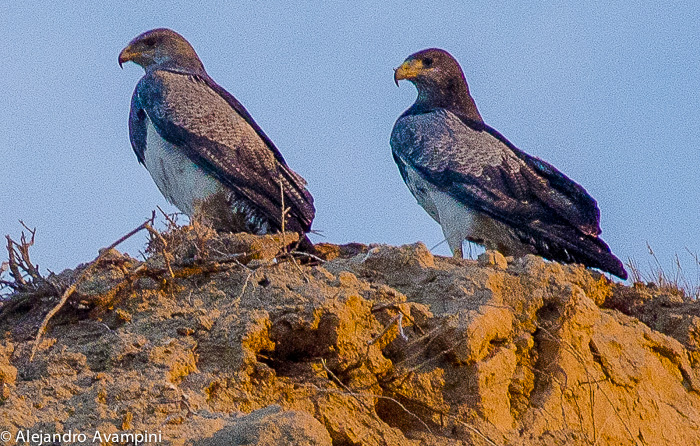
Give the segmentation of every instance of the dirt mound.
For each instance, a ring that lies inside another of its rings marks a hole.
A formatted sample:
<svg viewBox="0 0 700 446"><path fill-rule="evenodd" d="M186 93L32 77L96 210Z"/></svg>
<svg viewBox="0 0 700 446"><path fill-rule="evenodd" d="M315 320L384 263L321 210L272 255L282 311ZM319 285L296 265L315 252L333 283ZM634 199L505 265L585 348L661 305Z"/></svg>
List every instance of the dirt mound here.
<svg viewBox="0 0 700 446"><path fill-rule="evenodd" d="M226 444L373 445L603 445L676 445L700 443L700 306L653 287L615 285L598 273L529 256L509 263L500 254L488 252L475 261L435 257L420 243L403 247L323 244L318 249L327 261L286 253L289 238L219 235L182 227L151 243L149 259L142 262L111 250L79 284L65 306L52 318L32 362L28 360L41 322L58 301L60 292L17 292L0 309L0 431L10 432L10 445L32 440L28 435L73 435L58 443L148 443L212 445ZM50 278L55 284L71 284L84 266Z"/></svg>

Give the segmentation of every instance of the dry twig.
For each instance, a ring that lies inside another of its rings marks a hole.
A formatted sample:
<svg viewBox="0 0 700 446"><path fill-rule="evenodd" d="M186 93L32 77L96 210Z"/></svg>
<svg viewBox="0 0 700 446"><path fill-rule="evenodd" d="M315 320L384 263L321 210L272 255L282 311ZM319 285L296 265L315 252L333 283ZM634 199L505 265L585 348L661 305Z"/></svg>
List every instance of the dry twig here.
<svg viewBox="0 0 700 446"><path fill-rule="evenodd" d="M240 292L234 301L235 302L239 302L243 296L246 290L251 278L257 271L258 270L253 270L247 267L250 270L246 277Z"/></svg>
<svg viewBox="0 0 700 446"><path fill-rule="evenodd" d="M326 263L326 260L325 260L320 257L313 254L308 253L295 250L289 253L296 256L311 258L310 259L318 261L320 263Z"/></svg>
<svg viewBox="0 0 700 446"><path fill-rule="evenodd" d="M322 366L335 382L343 388L348 395L352 396L371 414L378 418L375 411L364 403L360 398L360 396L369 396L373 398L384 399L392 401L408 414L418 420L428 432L432 434L432 432L428 425L418 416L409 410L400 402L394 398L373 394L365 394L354 392L350 389L327 367L325 359L321 359Z"/></svg>
<svg viewBox="0 0 700 446"><path fill-rule="evenodd" d="M403 411L417 420L428 432L432 434L432 432L428 425L416 414L410 411L401 402L394 398L383 395L379 395L371 393L362 393L354 392L350 389L327 367L324 358L320 361L324 369L338 385L339 384L345 391L336 391L329 389L321 389L315 386L317 390L324 392L346 394L354 397L367 411L376 415L372 409L358 398L370 396L369 397L391 401L400 407ZM422 404L422 406L436 413L446 417L468 429L479 436L490 445L495 446L499 445L489 438L477 428L461 420L457 417L431 407Z"/></svg>
<svg viewBox="0 0 700 446"><path fill-rule="evenodd" d="M155 238L161 242L161 254L163 258L171 278L175 278L171 265L169 257L172 255L167 251L168 246L167 242L161 234L156 230L153 227L150 223L146 223L142 226ZM155 213L152 217L155 218Z"/></svg>
<svg viewBox="0 0 700 446"><path fill-rule="evenodd" d="M19 245L15 244L19 250L23 262L27 269L27 272L33 280L38 282L43 280L38 270L38 267L33 264L30 258L29 249L34 245L36 232L36 228L30 229L24 222L20 220L20 224L31 234L31 239L27 242L25 233L22 232Z"/></svg>
<svg viewBox="0 0 700 446"><path fill-rule="evenodd" d="M168 229L172 229L178 227L177 223L174 218L173 219L171 215L173 215L177 216L179 214L172 214L170 215L165 212L160 206L157 206L157 208L161 213L166 220L168 224Z"/></svg>
<svg viewBox="0 0 700 446"><path fill-rule="evenodd" d="M599 390L609 403L614 413L624 428L627 433L634 442L638 444L638 440L632 432L625 420L621 415L619 409L615 407L609 396L605 390L601 385L601 381L592 379L586 366L585 360L577 350L567 341L556 336L540 324L535 322L537 327L553 341L558 343L577 360L584 370L588 379L587 383L582 382L580 383L589 385L590 413L593 429L593 441L597 443L598 438L594 413L595 393L593 386L595 384L596 389ZM606 377L602 382L610 380Z"/></svg>
<svg viewBox="0 0 700 446"><path fill-rule="evenodd" d="M35 241L36 229L30 229L24 222L20 221L22 225L29 233L31 236L28 240L26 233L22 231L20 241L16 242L8 235L6 235L8 257L8 261L2 263L0 267L0 274L8 270L13 281L4 280L0 280L0 287L9 288L14 291L25 292L45 292L58 294L59 292L57 285L49 279L42 277L39 271L39 267L32 262L29 252Z"/></svg>
<svg viewBox="0 0 700 446"><path fill-rule="evenodd" d="M153 223L155 216L155 211L150 218L136 228L116 241L106 248L102 250L98 256L83 270L73 284L66 289L61 297L58 304L46 315L39 328L33 344L29 360L31 363L35 354L42 336L50 320L63 306L76 289L79 284L92 272L99 263L110 251L123 242Z"/></svg>
<svg viewBox="0 0 700 446"><path fill-rule="evenodd" d="M20 270L20 262L18 259L18 254L15 248L16 243L11 239L9 235L6 235L7 242L8 260L8 265L10 272L11 276L13 277L15 286L12 288L19 289L23 289L28 285L24 278Z"/></svg>
<svg viewBox="0 0 700 446"><path fill-rule="evenodd" d="M408 338L405 334L403 330L402 324L403 312L399 312L387 325L382 332L371 340L367 341L367 345L370 346L375 343L383 337L393 326L396 322L398 324L399 334L403 340L408 340Z"/></svg>

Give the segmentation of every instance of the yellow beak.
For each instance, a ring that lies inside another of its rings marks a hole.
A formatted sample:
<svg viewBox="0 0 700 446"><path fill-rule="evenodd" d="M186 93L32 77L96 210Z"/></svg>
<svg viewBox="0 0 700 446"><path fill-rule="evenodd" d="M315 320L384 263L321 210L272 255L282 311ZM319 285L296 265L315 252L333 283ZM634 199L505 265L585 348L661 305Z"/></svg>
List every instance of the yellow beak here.
<svg viewBox="0 0 700 446"><path fill-rule="evenodd" d="M421 72L423 68L423 62L419 59L405 61L401 66L395 69L394 76L394 81L398 87L398 80L409 80L414 78Z"/></svg>
<svg viewBox="0 0 700 446"><path fill-rule="evenodd" d="M120 52L118 59L118 62L121 69L123 64L129 61L131 61L139 55L141 53L133 51L130 45L126 47Z"/></svg>

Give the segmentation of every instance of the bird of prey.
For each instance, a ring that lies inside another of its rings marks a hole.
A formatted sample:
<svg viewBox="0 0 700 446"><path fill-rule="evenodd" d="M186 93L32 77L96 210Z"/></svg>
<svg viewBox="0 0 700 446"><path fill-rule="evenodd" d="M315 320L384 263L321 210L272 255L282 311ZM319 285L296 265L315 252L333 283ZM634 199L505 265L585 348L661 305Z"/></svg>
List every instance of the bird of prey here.
<svg viewBox="0 0 700 446"><path fill-rule="evenodd" d="M148 31L134 38L119 54L119 66L130 60L144 68L145 74L138 83L132 97L129 119L130 140L139 162L144 165L167 200L190 217L199 217L217 230L261 234L284 230L298 232L301 236L300 248L310 250L313 246L306 236L315 214L312 195L307 191L305 180L288 166L279 151L238 100L220 86L209 76L194 49L185 38L171 30L162 28Z"/></svg>
<svg viewBox="0 0 700 446"><path fill-rule="evenodd" d="M416 86L418 93L415 103L398 118L393 129L390 142L394 159L405 182L417 201L441 227L454 256L462 259L462 243L466 239L507 255L519 257L529 253L565 263L578 263L605 271L626 280L627 274L621 262L600 238L599 211L595 200L580 186L551 165L518 149L497 131L485 124L470 94L466 80L459 64L448 52L440 49L427 49L409 56L394 73L395 82L406 78Z"/></svg>

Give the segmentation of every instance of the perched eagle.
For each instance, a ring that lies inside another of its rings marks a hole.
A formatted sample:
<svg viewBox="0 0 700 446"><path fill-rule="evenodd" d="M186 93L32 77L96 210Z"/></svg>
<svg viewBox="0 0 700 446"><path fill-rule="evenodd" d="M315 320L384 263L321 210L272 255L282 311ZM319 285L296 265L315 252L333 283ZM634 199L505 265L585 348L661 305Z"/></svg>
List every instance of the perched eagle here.
<svg viewBox="0 0 700 446"><path fill-rule="evenodd" d="M399 117L393 129L390 142L395 161L406 184L419 203L439 224L455 257L462 258L462 244L465 239L516 257L531 253L556 261L582 264L605 271L626 280L627 274L621 262L600 238L599 210L595 201L583 188L549 164L518 149L501 134L484 123L471 96L463 73L457 61L445 50L427 49L409 56L395 72L395 82L404 79L411 81L419 92L414 104Z"/></svg>
<svg viewBox="0 0 700 446"><path fill-rule="evenodd" d="M180 34L168 29L154 29L137 36L119 53L119 65L131 60L145 69L145 74L138 83L133 94L129 119L130 140L139 162L144 165L166 199L190 217L200 217L216 230L262 234L284 230L299 232L302 237L300 248L308 250L313 246L305 235L310 230L315 211L311 194L306 189L306 180L289 168L279 151L246 110L233 96L211 79L193 48ZM288 209L283 226L283 208Z"/></svg>

